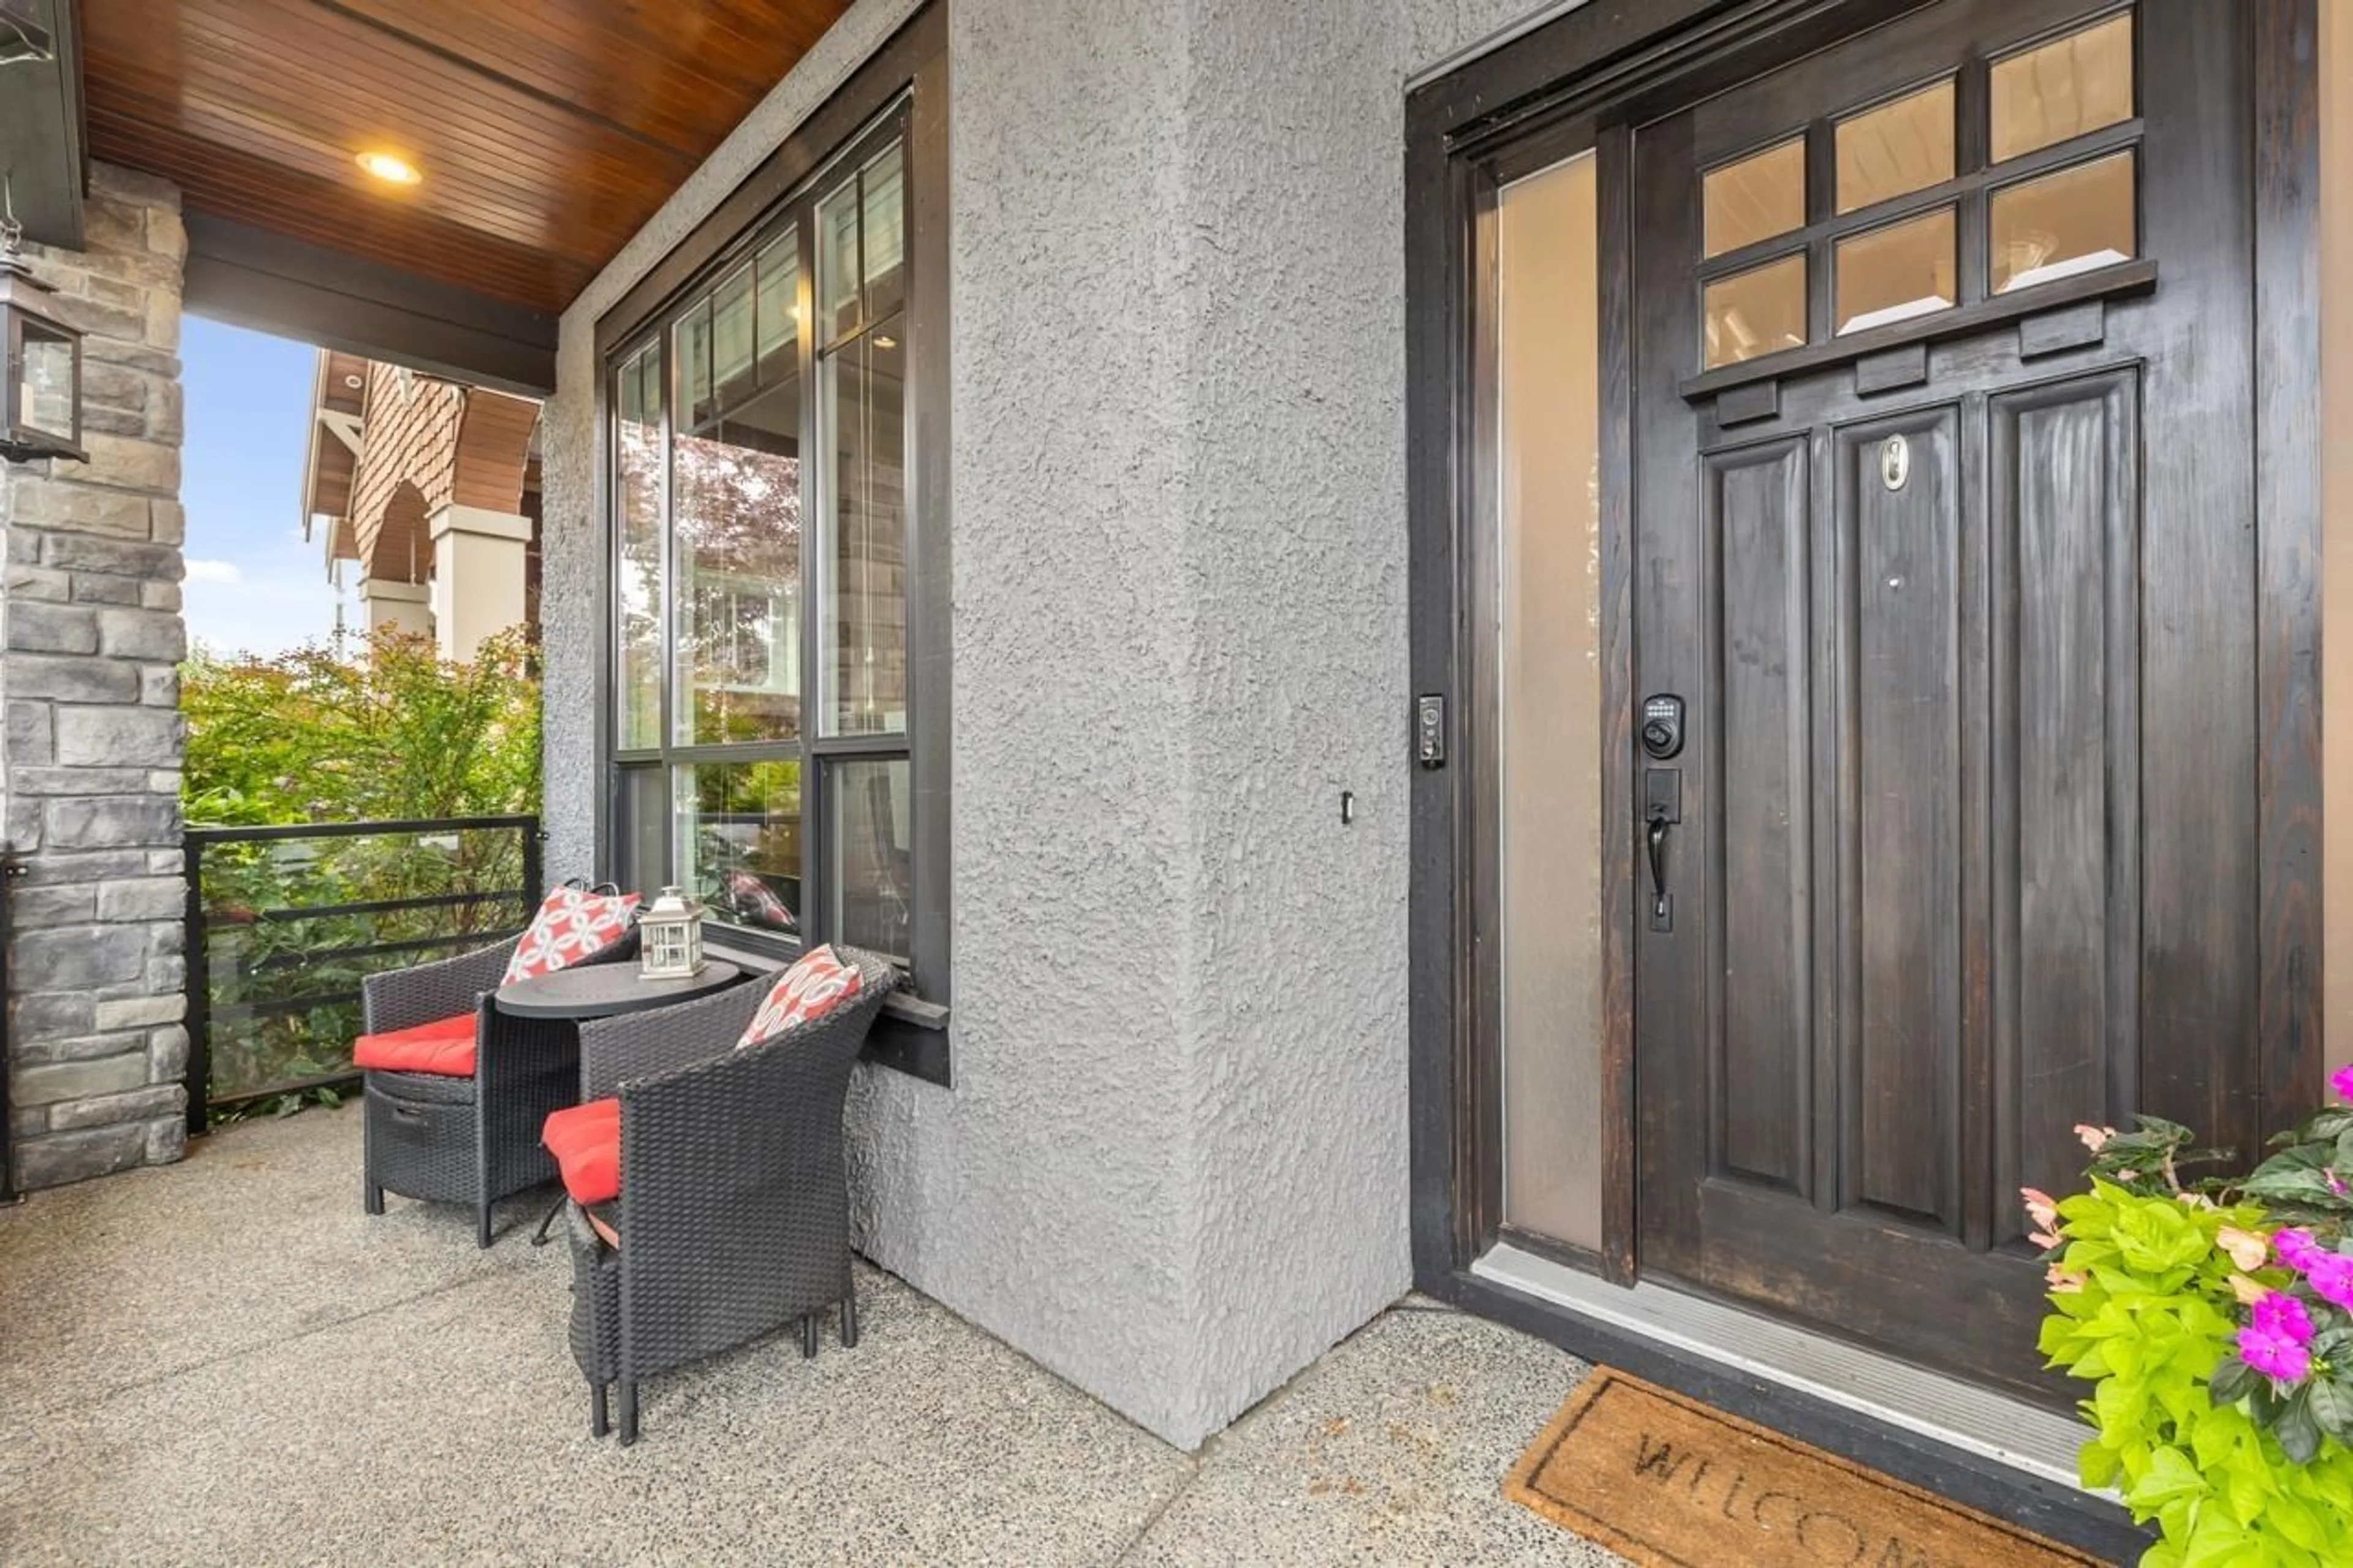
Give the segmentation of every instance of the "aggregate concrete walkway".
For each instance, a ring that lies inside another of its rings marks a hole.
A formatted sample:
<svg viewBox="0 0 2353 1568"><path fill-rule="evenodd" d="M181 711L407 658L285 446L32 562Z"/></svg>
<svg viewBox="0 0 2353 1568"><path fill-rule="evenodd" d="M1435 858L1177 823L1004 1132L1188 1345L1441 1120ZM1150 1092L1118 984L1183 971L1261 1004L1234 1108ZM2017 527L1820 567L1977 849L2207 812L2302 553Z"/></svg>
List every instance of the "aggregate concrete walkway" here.
<svg viewBox="0 0 2353 1568"><path fill-rule="evenodd" d="M1586 1369L1572 1357L1509 1330L1419 1303L1386 1313L1195 1456L1179 1453L893 1278L861 1269L862 1344L805 1363L787 1333L648 1386L643 1441L628 1451L587 1436L585 1392L565 1346L568 1264L560 1244L533 1250L522 1237L545 1200L536 1193L506 1206L499 1246L478 1251L464 1212L395 1200L380 1220L359 1212L357 1112L349 1109L232 1128L200 1142L184 1164L42 1194L0 1216L0 1555L5 1563L514 1563L1195 1564L1607 1564L1619 1561L1499 1499L1499 1478Z"/></svg>

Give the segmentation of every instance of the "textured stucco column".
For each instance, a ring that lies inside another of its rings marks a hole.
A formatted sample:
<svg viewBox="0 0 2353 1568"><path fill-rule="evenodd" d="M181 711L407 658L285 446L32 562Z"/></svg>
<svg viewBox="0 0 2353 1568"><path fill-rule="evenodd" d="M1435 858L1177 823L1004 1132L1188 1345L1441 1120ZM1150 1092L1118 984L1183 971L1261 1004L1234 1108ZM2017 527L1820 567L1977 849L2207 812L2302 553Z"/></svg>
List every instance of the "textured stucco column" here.
<svg viewBox="0 0 2353 1568"><path fill-rule="evenodd" d="M483 641L522 624L526 618L526 551L534 526L527 517L452 503L432 515L428 530L435 554L430 612L441 658L462 661L474 659Z"/></svg>
<svg viewBox="0 0 2353 1568"><path fill-rule="evenodd" d="M951 0L955 1089L865 1071L850 1107L860 1244L879 1262L1166 1437L1192 1447L1391 1300L1409 1285L1405 903L1409 857L1401 149L1405 76L1514 24L1519 0L1302 0L1282 6L1134 0ZM545 430L548 813L556 875L586 869L598 780L572 763L593 744L595 674L606 654L603 526L595 515L594 322L915 8L911 0L861 0L567 312Z"/></svg>
<svg viewBox="0 0 2353 1568"><path fill-rule="evenodd" d="M180 1156L184 1142L183 912L179 798L182 737L176 666L185 652L181 605L183 513L178 500L183 424L178 346L185 239L176 190L161 181L100 165L93 168L85 252L32 251L34 272L60 290L59 314L85 332L84 428L90 461L0 470L0 521L6 532L0 685L6 722L0 773L6 837L26 870L15 890L7 1005L16 1177L23 1187L39 1187Z"/></svg>

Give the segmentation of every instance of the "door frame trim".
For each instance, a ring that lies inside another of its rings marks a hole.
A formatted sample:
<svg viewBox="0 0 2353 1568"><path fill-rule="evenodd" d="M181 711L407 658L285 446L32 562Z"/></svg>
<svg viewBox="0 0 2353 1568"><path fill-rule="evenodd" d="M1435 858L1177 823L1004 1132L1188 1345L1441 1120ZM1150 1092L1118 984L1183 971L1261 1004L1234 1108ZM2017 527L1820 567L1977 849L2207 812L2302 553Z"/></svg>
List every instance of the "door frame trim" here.
<svg viewBox="0 0 2353 1568"><path fill-rule="evenodd" d="M1934 0L1593 0L1408 94L1406 164L1409 656L1412 693L1442 695L1450 706L1449 766L1416 769L1410 790L1409 963L1410 1227L1417 1287L1469 1306L1490 1299L1468 1268L1501 1233L1500 1073L1475 1035L1477 968L1466 874L1483 814L1472 812L1465 731L1475 489L1476 342L1472 237L1481 199L1480 164L1539 137L1601 144L1665 108L1669 96L1714 89ZM2257 622L2260 1099L2267 1123L2292 1121L2322 1094L2319 357L2317 0L2249 0L2254 98L2255 301L2248 350L2256 359ZM1603 1248L1585 1262L1616 1283L1635 1279L1631 684L1631 367L1624 245L1602 255L1601 517L1603 852ZM1601 157L1600 224L1622 236L1631 217L1624 145Z"/></svg>

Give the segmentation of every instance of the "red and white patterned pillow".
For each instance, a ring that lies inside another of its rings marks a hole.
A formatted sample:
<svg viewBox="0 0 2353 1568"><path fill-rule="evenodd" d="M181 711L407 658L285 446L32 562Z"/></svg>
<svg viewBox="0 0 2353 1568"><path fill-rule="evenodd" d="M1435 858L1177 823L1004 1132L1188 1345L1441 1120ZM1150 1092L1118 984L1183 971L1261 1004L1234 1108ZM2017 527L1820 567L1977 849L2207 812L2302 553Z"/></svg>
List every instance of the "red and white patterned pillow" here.
<svg viewBox="0 0 2353 1568"><path fill-rule="evenodd" d="M807 952L779 976L737 1044L739 1049L755 1046L797 1026L818 1019L858 994L862 983L859 970L842 962L828 943Z"/></svg>
<svg viewBox="0 0 2353 1568"><path fill-rule="evenodd" d="M626 937L640 898L637 893L604 895L567 885L550 890L514 951L501 981L501 985L555 973L604 950Z"/></svg>

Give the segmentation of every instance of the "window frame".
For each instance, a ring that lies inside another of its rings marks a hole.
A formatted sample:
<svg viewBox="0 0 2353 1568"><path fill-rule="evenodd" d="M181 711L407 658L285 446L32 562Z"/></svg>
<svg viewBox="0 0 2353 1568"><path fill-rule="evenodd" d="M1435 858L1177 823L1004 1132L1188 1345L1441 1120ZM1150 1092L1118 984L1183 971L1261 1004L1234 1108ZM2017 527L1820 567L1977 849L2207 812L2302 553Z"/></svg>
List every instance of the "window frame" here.
<svg viewBox="0 0 2353 1568"><path fill-rule="evenodd" d="M700 763L799 760L801 845L799 933L794 937L712 921L706 934L712 949L764 968L790 960L808 942L833 939L831 773L843 763L905 759L909 769L911 913L902 981L868 1047L870 1058L947 1085L950 952L948 511L947 64L944 5L927 5L596 324L597 492L595 512L602 554L598 615L596 867L600 877L619 872L638 838L625 813L633 783L659 803L665 877L680 871L679 768ZM802 515L799 735L792 741L701 745L679 739L675 516L670 453L692 410L682 409L675 330L724 280L792 227L799 253L795 375L801 379ZM831 582L830 462L819 456L819 381L825 358L892 322L903 340L906 728L892 734L830 734L822 711L825 616L816 595ZM622 686L619 376L646 350L656 354L663 395L658 746L620 746ZM898 306L847 333L828 333L816 316L817 207L895 141L902 149L902 286Z"/></svg>

